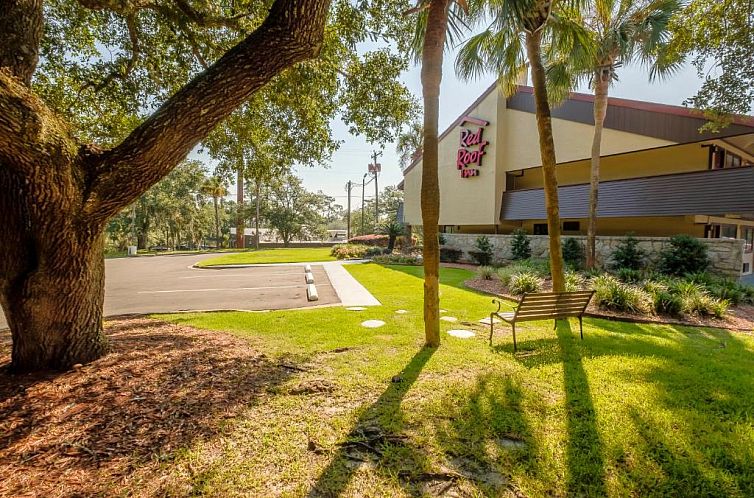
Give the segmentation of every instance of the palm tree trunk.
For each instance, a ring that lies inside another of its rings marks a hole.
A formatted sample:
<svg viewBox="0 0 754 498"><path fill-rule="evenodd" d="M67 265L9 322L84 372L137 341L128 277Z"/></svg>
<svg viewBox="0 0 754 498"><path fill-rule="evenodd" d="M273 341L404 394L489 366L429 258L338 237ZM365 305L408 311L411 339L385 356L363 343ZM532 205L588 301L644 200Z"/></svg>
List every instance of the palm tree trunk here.
<svg viewBox="0 0 754 498"><path fill-rule="evenodd" d="M564 273L561 243L561 233L559 212L558 187L556 173L556 159L552 128L551 116L545 80L545 70L542 63L541 50L541 31L526 34L526 46L531 69L536 109L536 117L539 133L540 151L542 163L544 189L549 239L550 264L553 287L553 291L558 292L564 291Z"/></svg>
<svg viewBox="0 0 754 498"><path fill-rule="evenodd" d="M591 155L590 198L587 243L587 257L586 266L590 269L596 266L596 239L597 223L598 195L600 172L601 144L603 129L607 110L609 78L597 73L595 81L594 120L594 134Z"/></svg>
<svg viewBox="0 0 754 498"><path fill-rule="evenodd" d="M438 171L438 133L440 85L442 77L443 54L447 27L447 16L448 0L433 0L430 4L423 47L421 75L424 110L424 135L422 168L421 201L422 222L424 231L423 260L424 270L424 309L425 341L427 346L437 347L440 343L439 322L439 251L438 230L440 203Z"/></svg>
<svg viewBox="0 0 754 498"><path fill-rule="evenodd" d="M220 238L219 217L218 200L217 196L213 196L214 207L215 215L215 232L216 248L220 248Z"/></svg>
<svg viewBox="0 0 754 498"><path fill-rule="evenodd" d="M255 206L256 210L255 223L255 249L259 251L260 245L260 231L259 227L260 219L260 181L256 179L255 186Z"/></svg>
<svg viewBox="0 0 754 498"><path fill-rule="evenodd" d="M245 244L245 226L243 213L244 199L244 170L243 161L239 165L237 173L237 201L236 224L236 248L244 248Z"/></svg>

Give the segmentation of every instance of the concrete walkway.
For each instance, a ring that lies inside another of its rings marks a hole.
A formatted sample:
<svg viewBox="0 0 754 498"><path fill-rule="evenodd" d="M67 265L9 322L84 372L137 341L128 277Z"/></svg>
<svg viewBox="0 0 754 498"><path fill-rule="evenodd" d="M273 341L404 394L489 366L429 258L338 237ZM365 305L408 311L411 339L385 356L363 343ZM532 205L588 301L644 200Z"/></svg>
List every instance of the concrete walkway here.
<svg viewBox="0 0 754 498"><path fill-rule="evenodd" d="M382 304L343 267L343 262L326 262L321 264L327 274L331 284L339 298L343 306L378 306Z"/></svg>

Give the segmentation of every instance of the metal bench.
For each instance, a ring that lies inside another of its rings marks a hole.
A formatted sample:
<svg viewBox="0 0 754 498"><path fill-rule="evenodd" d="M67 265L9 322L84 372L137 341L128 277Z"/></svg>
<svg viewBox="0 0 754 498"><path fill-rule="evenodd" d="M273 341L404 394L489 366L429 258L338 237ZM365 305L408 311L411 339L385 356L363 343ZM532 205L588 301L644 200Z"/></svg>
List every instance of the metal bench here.
<svg viewBox="0 0 754 498"><path fill-rule="evenodd" d="M581 339L583 339L583 315L595 291L578 291L574 292L525 293L515 306L513 312L500 312L502 302L493 298L493 304L498 304L498 309L490 314L490 347L492 343L492 338L494 331L495 316L512 326L514 353L517 349L516 338L516 323L521 322L549 319L553 319L557 329L557 319L577 317L579 321Z"/></svg>

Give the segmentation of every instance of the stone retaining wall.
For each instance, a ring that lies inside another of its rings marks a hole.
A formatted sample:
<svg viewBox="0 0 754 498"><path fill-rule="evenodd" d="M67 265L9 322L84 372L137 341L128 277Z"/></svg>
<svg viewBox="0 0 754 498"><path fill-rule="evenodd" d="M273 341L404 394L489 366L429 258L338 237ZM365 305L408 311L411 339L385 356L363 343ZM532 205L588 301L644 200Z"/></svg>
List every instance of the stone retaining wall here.
<svg viewBox="0 0 754 498"><path fill-rule="evenodd" d="M711 261L710 270L719 274L739 279L741 273L744 241L729 239L698 239L707 246L709 257ZM474 261L468 252L477 250L475 244L478 234L446 234L443 247L463 250L462 259L469 262ZM602 267L609 265L612 254L620 242L627 237L609 236L598 236L596 242L597 264ZM661 237L637 237L638 245L647 255L647 261L650 265L656 263L663 248L669 244L669 238ZM494 258L506 262L510 261L512 257L510 246L513 235L487 235L493 247ZM548 241L548 236L536 235L528 235L532 254L532 258L549 258ZM584 248L586 241L586 236L564 236L563 239L573 238L579 241Z"/></svg>

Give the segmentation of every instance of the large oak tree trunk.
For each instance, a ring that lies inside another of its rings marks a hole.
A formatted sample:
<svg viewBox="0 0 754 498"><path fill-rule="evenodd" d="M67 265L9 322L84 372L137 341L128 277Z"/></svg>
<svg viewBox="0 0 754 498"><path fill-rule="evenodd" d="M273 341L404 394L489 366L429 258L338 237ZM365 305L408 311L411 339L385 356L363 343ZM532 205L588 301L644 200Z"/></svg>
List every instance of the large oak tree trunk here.
<svg viewBox="0 0 754 498"><path fill-rule="evenodd" d="M58 234L53 247L41 249L32 257L40 263L34 269L15 280L14 284L5 288L2 297L2 306L12 333L12 370L23 371L51 368L63 369L98 358L107 351L107 340L103 333L104 266L102 235L81 234L69 232Z"/></svg>
<svg viewBox="0 0 754 498"><path fill-rule="evenodd" d="M559 212L558 187L556 172L556 156L552 128L551 115L546 86L545 71L542 63L541 48L541 31L526 34L526 42L527 52L531 68L536 108L536 118L538 127L541 158L542 162L544 190L548 229L550 261L553 290L559 292L565 289L563 261L561 242L561 232Z"/></svg>
<svg viewBox="0 0 754 498"><path fill-rule="evenodd" d="M29 88L38 57L42 22L42 0L0 0L0 187L0 303L12 330L12 368L22 371L50 368L63 369L96 359L108 349L102 330L104 282L103 231L109 219L170 172L216 125L280 72L296 63L319 55L330 0L276 0L262 25L176 93L117 146L108 150L78 142L63 119L59 117Z"/></svg>
<svg viewBox="0 0 754 498"><path fill-rule="evenodd" d="M597 226L598 194L600 174L601 146L603 128L607 110L608 96L608 89L611 77L598 72L595 76L594 125L594 133L591 154L590 197L587 242L587 253L586 264L587 268L593 268L596 264L596 238Z"/></svg>
<svg viewBox="0 0 754 498"><path fill-rule="evenodd" d="M439 319L439 247L438 230L440 203L438 172L438 130L440 85L442 77L443 53L446 35L448 0L433 0L430 5L423 48L421 74L424 108L424 132L421 193L421 209L424 234L423 255L424 277L424 309L425 341L428 346L440 346Z"/></svg>

